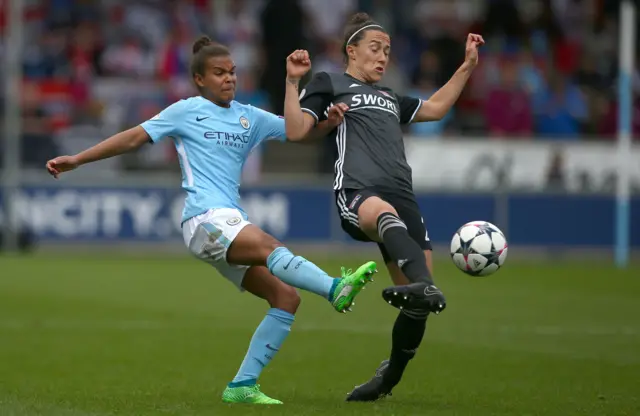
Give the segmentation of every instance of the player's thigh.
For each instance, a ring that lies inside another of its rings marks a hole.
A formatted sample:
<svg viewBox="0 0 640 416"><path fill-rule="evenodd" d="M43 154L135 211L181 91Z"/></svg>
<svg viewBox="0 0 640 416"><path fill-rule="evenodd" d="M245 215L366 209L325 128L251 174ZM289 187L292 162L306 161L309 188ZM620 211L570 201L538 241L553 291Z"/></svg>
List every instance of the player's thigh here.
<svg viewBox="0 0 640 416"><path fill-rule="evenodd" d="M231 244L227 253L227 262L231 264L256 265L266 265L269 255L277 248L283 246L276 238L265 232L253 224L249 224L240 232Z"/></svg>
<svg viewBox="0 0 640 416"><path fill-rule="evenodd" d="M385 259L385 263L390 275L394 285L406 285L411 283L397 264L393 261ZM432 250L424 250L425 255L427 267L433 276Z"/></svg>
<svg viewBox="0 0 640 416"><path fill-rule="evenodd" d="M242 283L242 287L247 291L258 297L267 301L271 307L281 309L293 314L295 314L300 303L300 297L295 288L286 284L271 274L267 268L263 266L251 266L245 273Z"/></svg>
<svg viewBox="0 0 640 416"><path fill-rule="evenodd" d="M398 215L395 209L390 203L386 201L374 191L367 189L360 190L340 190L337 196L337 202L342 220L349 220L355 224L371 241L380 242L377 229L377 219L382 213L389 212Z"/></svg>

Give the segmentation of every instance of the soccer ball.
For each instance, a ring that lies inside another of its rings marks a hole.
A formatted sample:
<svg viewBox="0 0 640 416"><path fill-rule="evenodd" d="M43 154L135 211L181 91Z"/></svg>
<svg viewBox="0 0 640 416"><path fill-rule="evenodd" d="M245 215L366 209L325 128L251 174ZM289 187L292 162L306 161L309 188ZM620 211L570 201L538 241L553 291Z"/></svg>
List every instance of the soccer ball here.
<svg viewBox="0 0 640 416"><path fill-rule="evenodd" d="M508 250L506 238L500 229L495 225L485 221L472 221L460 227L454 235L451 242L450 251L453 262L459 269L468 274L474 276L487 276L496 272L504 263L506 259Z"/></svg>

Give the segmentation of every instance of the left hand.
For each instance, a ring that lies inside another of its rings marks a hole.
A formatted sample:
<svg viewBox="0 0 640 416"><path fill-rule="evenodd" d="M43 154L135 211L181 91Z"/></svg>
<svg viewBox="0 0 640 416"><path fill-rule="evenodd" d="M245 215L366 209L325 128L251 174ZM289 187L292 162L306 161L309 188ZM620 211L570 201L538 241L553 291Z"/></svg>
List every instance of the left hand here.
<svg viewBox="0 0 640 416"><path fill-rule="evenodd" d="M343 121L345 112L350 108L346 104L342 103L338 103L330 108L328 111L327 119L329 127L334 128L341 124Z"/></svg>
<svg viewBox="0 0 640 416"><path fill-rule="evenodd" d="M478 48L486 43L481 35L473 34L468 34L465 51L465 62L469 64L474 67L478 64Z"/></svg>
<svg viewBox="0 0 640 416"><path fill-rule="evenodd" d="M46 168L49 174L58 180L59 175L66 172L76 169L80 165L76 156L61 156L54 159L50 160L46 163Z"/></svg>

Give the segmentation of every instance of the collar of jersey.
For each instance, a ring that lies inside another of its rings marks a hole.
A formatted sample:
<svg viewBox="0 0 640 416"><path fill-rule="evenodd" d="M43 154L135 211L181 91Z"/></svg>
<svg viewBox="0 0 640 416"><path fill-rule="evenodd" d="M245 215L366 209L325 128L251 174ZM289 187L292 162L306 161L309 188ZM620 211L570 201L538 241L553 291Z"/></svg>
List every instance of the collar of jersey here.
<svg viewBox="0 0 640 416"><path fill-rule="evenodd" d="M238 103L234 100L233 100L228 104L230 104L228 108L222 107L216 104L204 97L200 95L196 96L196 97L206 102L212 106L219 109L224 110L230 110L234 108L234 106Z"/></svg>
<svg viewBox="0 0 640 416"><path fill-rule="evenodd" d="M377 88L379 87L375 84L370 84L357 79L349 74L348 74L345 70L344 75L361 84L372 87Z"/></svg>

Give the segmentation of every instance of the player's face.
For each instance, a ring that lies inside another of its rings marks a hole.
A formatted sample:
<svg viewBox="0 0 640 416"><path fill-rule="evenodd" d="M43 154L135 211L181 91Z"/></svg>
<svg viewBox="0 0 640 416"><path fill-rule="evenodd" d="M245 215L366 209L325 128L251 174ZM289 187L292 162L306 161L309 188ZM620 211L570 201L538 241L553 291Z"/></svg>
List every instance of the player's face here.
<svg viewBox="0 0 640 416"><path fill-rule="evenodd" d="M390 50L390 39L389 35L380 31L370 30L365 33L364 37L354 49L355 60L351 61L356 67L355 69L369 82L375 83L381 80L385 72L388 63Z"/></svg>
<svg viewBox="0 0 640 416"><path fill-rule="evenodd" d="M222 56L220 57L212 57L208 59L204 75L196 74L195 80L198 86L205 90L208 97L215 102L224 103L229 103L234 99L237 80L236 73L236 67L230 56Z"/></svg>

